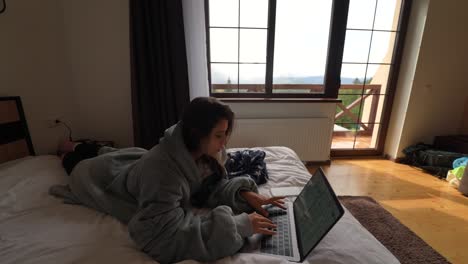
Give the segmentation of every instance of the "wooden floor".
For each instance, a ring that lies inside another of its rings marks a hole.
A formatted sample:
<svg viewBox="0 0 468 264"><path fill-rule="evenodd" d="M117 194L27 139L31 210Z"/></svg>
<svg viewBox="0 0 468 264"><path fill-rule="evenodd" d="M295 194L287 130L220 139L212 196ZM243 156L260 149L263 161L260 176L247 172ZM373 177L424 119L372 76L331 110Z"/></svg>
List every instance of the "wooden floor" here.
<svg viewBox="0 0 468 264"><path fill-rule="evenodd" d="M468 197L463 196L446 182L423 172L416 168L386 160L353 160L345 159L343 160L333 160L331 166L322 166L327 175L329 180L337 195L360 195L371 196L376 200L387 210L446 258L453 263L468 263ZM315 168L309 166L309 171L313 172Z"/></svg>
<svg viewBox="0 0 468 264"><path fill-rule="evenodd" d="M371 136L357 136L356 139L354 135L344 135L340 136L336 135L333 135L332 142L332 149L353 149L353 147L357 149L375 148L375 142L372 146Z"/></svg>

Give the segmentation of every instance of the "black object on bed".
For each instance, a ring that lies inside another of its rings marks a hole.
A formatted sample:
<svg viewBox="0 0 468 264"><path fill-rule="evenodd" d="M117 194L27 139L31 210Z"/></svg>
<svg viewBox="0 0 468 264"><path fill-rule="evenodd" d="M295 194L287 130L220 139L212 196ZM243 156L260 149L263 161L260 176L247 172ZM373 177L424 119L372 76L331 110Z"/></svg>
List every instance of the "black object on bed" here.
<svg viewBox="0 0 468 264"><path fill-rule="evenodd" d="M225 167L228 173L228 177L231 178L242 176L247 176L253 179L257 185L260 185L266 183L268 179L268 175L266 167L266 163L264 161L265 155L266 155L264 151L256 150L251 150L248 149L244 150L228 153L228 159L226 160Z"/></svg>

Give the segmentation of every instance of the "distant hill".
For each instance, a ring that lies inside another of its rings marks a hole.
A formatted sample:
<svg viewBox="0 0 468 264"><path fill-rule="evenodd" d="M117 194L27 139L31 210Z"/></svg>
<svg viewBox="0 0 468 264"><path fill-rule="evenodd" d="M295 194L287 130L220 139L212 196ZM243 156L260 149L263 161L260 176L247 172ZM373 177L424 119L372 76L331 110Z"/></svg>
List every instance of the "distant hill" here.
<svg viewBox="0 0 468 264"><path fill-rule="evenodd" d="M309 76L305 77L282 77L274 78L274 83L289 84L323 84L324 82L324 76ZM342 78L342 84L353 84L354 78L351 78L346 77Z"/></svg>
<svg viewBox="0 0 468 264"><path fill-rule="evenodd" d="M302 77L280 77L274 78L274 83L279 84L323 84L324 80L324 76L306 76ZM216 84L228 83L228 82L227 78L222 78L224 77L214 74L212 74L212 82ZM354 79L356 78L343 77L341 80L343 85L344 84L353 84ZM253 79L248 81L253 84L256 83L263 83L264 81L265 80L255 79Z"/></svg>
<svg viewBox="0 0 468 264"><path fill-rule="evenodd" d="M324 77L322 76L309 76L305 77L280 77L274 78L274 83L281 84L323 84Z"/></svg>

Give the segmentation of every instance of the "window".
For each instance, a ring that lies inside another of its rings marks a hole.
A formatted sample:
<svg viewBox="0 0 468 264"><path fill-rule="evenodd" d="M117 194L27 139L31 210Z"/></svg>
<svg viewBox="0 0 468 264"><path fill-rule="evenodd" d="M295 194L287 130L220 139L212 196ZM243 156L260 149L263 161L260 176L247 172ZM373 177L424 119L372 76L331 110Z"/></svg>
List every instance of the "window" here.
<svg viewBox="0 0 468 264"><path fill-rule="evenodd" d="M205 0L205 8L207 31L208 68L210 84L210 95L217 97L282 98L337 98L339 87L349 0Z"/></svg>

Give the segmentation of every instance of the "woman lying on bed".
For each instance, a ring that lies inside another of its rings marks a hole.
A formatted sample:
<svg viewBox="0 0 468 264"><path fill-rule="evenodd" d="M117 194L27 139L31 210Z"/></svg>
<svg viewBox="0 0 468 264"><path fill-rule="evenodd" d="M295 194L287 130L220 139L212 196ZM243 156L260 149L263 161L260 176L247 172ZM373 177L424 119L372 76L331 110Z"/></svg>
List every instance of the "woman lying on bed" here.
<svg viewBox="0 0 468 264"><path fill-rule="evenodd" d="M228 106L222 104L213 98L195 98L185 110L182 121L166 130L164 137L160 139L160 143L149 151L138 148L117 149L83 144L77 145L72 153L65 155L63 162L65 168L70 172L70 189L56 186L51 188L51 193L64 198L68 203L80 203L113 216L128 225L130 235L139 248L156 260L163 263L192 259L203 261L210 261L236 253L243 245L244 238L256 233L275 234L270 228L276 228L269 219L257 213L251 213L255 210L266 216L266 212L261 205L272 204L283 208L283 201L279 198L267 198L258 194L255 182L247 177L238 177L228 180L223 166L225 155L224 146L232 130L234 115ZM207 214L202 216L193 213L193 206L214 208Z"/></svg>

